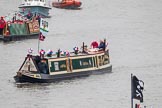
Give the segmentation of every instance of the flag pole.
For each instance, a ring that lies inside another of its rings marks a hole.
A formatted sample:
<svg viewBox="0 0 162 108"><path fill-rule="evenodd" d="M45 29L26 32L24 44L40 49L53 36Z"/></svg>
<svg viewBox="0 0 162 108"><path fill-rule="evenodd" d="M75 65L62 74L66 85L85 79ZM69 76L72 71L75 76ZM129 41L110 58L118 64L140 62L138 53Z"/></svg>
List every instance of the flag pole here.
<svg viewBox="0 0 162 108"><path fill-rule="evenodd" d="M131 108L133 108L133 94L132 96L133 92L132 94L133 90L133 84L132 86L133 81L132 83L133 74L131 72Z"/></svg>
<svg viewBox="0 0 162 108"><path fill-rule="evenodd" d="M40 41L40 34L39 32L38 43L38 53L39 55L39 51Z"/></svg>

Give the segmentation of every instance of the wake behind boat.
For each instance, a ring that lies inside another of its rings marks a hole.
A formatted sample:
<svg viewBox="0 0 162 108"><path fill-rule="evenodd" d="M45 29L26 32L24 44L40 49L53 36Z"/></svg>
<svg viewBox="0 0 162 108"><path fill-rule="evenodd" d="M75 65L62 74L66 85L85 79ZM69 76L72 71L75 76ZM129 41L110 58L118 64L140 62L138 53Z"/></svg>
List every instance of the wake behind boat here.
<svg viewBox="0 0 162 108"><path fill-rule="evenodd" d="M76 47L74 52L61 54L60 50L58 50L57 54L48 53L47 55L40 53L40 55L36 55L28 54L18 72L16 76L14 76L15 81L18 82L23 83L21 82L39 83L43 83L52 82L79 77L88 76L92 74L100 74L110 72L112 71L112 66L110 63L109 51L107 48L99 49L98 48L92 49L87 49L86 46L85 47L83 43L82 49L83 47L82 51L78 51L78 47L77 49Z"/></svg>
<svg viewBox="0 0 162 108"><path fill-rule="evenodd" d="M19 7L20 13L24 15L25 16L30 16L35 15L35 14L40 16L41 17L50 17L49 14L49 10L52 8L48 5L47 4L46 0L24 0L20 6Z"/></svg>

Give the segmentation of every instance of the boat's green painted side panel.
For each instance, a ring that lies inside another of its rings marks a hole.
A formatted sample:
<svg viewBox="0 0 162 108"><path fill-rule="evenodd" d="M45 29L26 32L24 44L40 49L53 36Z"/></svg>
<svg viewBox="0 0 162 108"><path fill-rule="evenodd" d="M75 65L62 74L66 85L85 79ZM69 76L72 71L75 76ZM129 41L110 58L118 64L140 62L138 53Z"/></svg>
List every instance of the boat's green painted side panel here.
<svg viewBox="0 0 162 108"><path fill-rule="evenodd" d="M53 61L49 62L51 63L50 66L51 64L50 71L50 72L54 72L63 71L67 71L66 60L63 60L59 61Z"/></svg>
<svg viewBox="0 0 162 108"><path fill-rule="evenodd" d="M25 35L29 34L26 24L18 24L12 23L12 25L11 23L9 27L10 35Z"/></svg>
<svg viewBox="0 0 162 108"><path fill-rule="evenodd" d="M90 68L93 67L93 62L92 57L88 57L90 58L84 58L72 59L72 64L73 70L80 69Z"/></svg>

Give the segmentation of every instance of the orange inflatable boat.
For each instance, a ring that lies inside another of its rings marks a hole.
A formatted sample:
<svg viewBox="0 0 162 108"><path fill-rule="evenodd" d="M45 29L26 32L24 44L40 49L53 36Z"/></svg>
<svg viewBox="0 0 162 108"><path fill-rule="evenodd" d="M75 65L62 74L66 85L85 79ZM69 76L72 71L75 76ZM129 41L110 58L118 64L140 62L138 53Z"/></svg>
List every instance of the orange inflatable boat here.
<svg viewBox="0 0 162 108"><path fill-rule="evenodd" d="M58 2L52 2L52 6L58 8L72 9L76 9L80 7L82 3L80 1L76 0L62 0L61 2L58 0Z"/></svg>

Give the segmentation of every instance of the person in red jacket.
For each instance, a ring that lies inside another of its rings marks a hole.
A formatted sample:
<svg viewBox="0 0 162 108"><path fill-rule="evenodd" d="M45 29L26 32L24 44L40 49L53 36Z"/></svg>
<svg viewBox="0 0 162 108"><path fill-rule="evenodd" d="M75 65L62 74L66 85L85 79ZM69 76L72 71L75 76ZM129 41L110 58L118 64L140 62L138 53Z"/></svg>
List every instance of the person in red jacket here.
<svg viewBox="0 0 162 108"><path fill-rule="evenodd" d="M3 35L3 30L6 24L5 19L4 21L3 17L1 17L0 22L0 35Z"/></svg>
<svg viewBox="0 0 162 108"><path fill-rule="evenodd" d="M94 41L91 43L91 48L98 48L98 42Z"/></svg>

